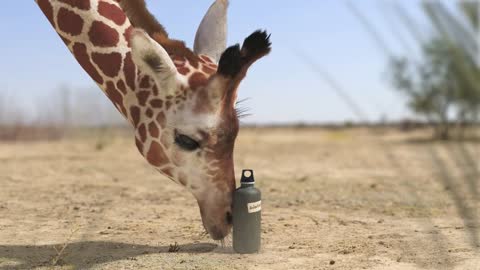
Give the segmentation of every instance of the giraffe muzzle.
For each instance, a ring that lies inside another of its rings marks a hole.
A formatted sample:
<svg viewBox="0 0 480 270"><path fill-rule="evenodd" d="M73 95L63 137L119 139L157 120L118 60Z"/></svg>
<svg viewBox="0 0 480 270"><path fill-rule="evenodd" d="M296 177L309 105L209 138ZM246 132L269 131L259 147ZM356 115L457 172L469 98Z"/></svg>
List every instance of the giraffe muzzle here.
<svg viewBox="0 0 480 270"><path fill-rule="evenodd" d="M210 196L205 200L198 200L203 225L213 240L219 240L223 239L231 232L232 226L232 200L231 193L222 193L225 195L217 196Z"/></svg>

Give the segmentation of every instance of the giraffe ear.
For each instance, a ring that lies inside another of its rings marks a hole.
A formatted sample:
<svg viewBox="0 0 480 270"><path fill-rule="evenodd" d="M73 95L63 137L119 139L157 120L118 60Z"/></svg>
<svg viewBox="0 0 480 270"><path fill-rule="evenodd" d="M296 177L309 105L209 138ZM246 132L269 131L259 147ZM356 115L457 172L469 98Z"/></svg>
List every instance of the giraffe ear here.
<svg viewBox="0 0 480 270"><path fill-rule="evenodd" d="M176 83L176 77L177 71L173 62L164 48L150 37L145 31L136 28L132 33L130 40L132 51L132 58L137 67L142 71L154 78L161 91L167 94L170 91L174 91Z"/></svg>
<svg viewBox="0 0 480 270"><path fill-rule="evenodd" d="M227 16L228 0L216 0L209 9L203 19L197 31L194 44L194 52L197 54L203 54L208 56L218 62L222 53L226 49L227 27Z"/></svg>

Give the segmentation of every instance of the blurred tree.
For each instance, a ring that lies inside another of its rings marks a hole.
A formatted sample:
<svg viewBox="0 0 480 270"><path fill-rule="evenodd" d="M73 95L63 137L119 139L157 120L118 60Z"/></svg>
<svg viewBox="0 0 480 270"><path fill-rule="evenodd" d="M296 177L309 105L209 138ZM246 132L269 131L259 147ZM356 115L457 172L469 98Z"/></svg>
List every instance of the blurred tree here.
<svg viewBox="0 0 480 270"><path fill-rule="evenodd" d="M459 2L460 9L466 17L469 24L474 33L471 36L476 37L476 42L472 42L472 45L475 49L475 55L466 61L472 65L472 70L475 74L475 80L464 80L465 86L464 84L462 95L465 102L465 109L462 113L464 114L465 120L469 120L474 122L478 122L480 114L480 23L479 19L480 13L480 2L475 0L476 1L463 1Z"/></svg>
<svg viewBox="0 0 480 270"><path fill-rule="evenodd" d="M423 61L416 65L410 62L405 58L393 58L391 67L392 69L392 80L394 87L403 92L408 99L408 106L417 114L423 116L431 123L435 125L435 137L442 139L448 139L450 134L449 129L449 114L454 106L459 88L458 78L455 74L454 61L453 56L447 43L442 38L435 38L423 46Z"/></svg>
<svg viewBox="0 0 480 270"><path fill-rule="evenodd" d="M410 108L417 114L426 117L431 123L435 124L435 137L447 140L450 136L450 122L455 121L460 128L460 136L463 137L464 131L470 122L477 122L480 111L480 58L479 39L475 38L476 34L479 30L478 20L479 8L477 1L465 1L459 3L459 8L465 16L464 22L443 5L437 2L424 2L424 8L425 12L432 22L435 31L432 38L422 45L422 58L419 63L415 64L403 57L393 57L391 66L393 86L407 95Z"/></svg>
<svg viewBox="0 0 480 270"><path fill-rule="evenodd" d="M478 1L476 0L472 1L463 1L459 2L459 6L461 10L466 16L469 22L474 28L478 28L479 24L478 17L479 13L479 10Z"/></svg>

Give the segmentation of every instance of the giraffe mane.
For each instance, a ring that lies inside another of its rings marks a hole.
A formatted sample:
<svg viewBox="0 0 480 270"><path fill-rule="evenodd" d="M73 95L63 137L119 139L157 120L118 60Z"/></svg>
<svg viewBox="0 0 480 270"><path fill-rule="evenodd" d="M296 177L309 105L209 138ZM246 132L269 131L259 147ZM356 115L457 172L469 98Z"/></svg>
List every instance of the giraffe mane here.
<svg viewBox="0 0 480 270"><path fill-rule="evenodd" d="M119 3L123 10L126 14L130 21L133 26L143 28L148 34L153 35L154 33L158 33L168 38L168 34L165 29L158 21L148 10L145 0L121 0Z"/></svg>
<svg viewBox="0 0 480 270"><path fill-rule="evenodd" d="M198 66L199 58L191 49L187 47L183 41L171 39L163 26L148 9L145 0L121 0L119 3L125 13L133 26L144 30L168 52L170 56L184 57L194 66Z"/></svg>

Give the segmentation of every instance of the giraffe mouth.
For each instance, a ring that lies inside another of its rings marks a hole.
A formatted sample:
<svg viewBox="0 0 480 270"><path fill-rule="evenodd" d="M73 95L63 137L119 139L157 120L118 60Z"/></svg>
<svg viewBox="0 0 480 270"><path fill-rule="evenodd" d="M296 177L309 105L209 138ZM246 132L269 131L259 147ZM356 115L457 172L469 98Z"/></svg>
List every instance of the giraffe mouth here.
<svg viewBox="0 0 480 270"><path fill-rule="evenodd" d="M210 236L214 240L221 240L230 234L232 227L231 203L225 204L222 208L219 204L204 202L203 203L199 201L200 213L202 218L202 222L204 227Z"/></svg>
<svg viewBox="0 0 480 270"><path fill-rule="evenodd" d="M202 219L204 227L210 236L213 240L221 240L228 236L230 233L232 228L231 217L230 219L231 215L229 211L223 215L219 222L210 222L208 221L208 217L203 217L202 215Z"/></svg>
<svg viewBox="0 0 480 270"><path fill-rule="evenodd" d="M215 239L216 241L225 239L228 234L230 233L230 229L226 232L221 228L216 226L209 229L207 229L207 231L214 241Z"/></svg>

